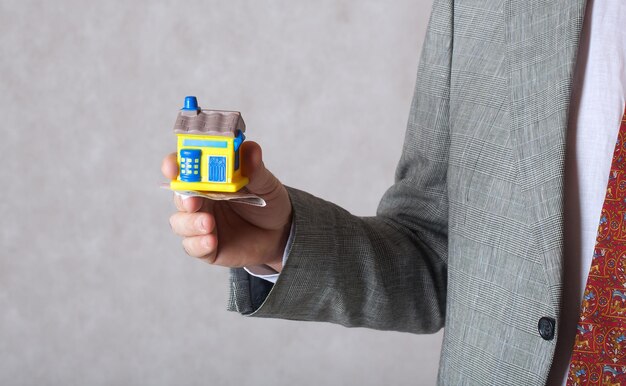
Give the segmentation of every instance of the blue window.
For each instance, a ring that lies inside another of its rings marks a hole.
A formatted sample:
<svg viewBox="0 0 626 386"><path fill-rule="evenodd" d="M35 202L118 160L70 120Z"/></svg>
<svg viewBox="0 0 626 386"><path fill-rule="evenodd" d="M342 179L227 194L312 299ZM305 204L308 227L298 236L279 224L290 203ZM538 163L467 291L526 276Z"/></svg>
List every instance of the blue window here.
<svg viewBox="0 0 626 386"><path fill-rule="evenodd" d="M181 149L180 152L180 180L187 182L199 182L201 179L200 168L201 150L195 149Z"/></svg>
<svg viewBox="0 0 626 386"><path fill-rule="evenodd" d="M210 156L208 164L209 168L209 178L208 178L210 182L226 182L226 157L222 156Z"/></svg>
<svg viewBox="0 0 626 386"><path fill-rule="evenodd" d="M204 140L188 139L184 139L183 142L183 146L204 147L223 148L227 148L227 141Z"/></svg>

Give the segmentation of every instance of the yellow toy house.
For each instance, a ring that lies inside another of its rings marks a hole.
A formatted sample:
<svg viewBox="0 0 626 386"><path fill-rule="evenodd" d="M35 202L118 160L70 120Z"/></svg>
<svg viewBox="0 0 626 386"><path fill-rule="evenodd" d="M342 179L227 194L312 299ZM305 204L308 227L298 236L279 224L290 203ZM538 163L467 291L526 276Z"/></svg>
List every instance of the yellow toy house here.
<svg viewBox="0 0 626 386"><path fill-rule="evenodd" d="M232 111L204 110L199 107L195 96L187 96L184 106L178 114L174 127L174 132L177 136L177 157L179 168L179 174L176 180L171 181L170 186L172 190L186 190L228 192L236 192L248 183L248 178L241 174L240 147L244 140L245 124L239 112Z"/></svg>

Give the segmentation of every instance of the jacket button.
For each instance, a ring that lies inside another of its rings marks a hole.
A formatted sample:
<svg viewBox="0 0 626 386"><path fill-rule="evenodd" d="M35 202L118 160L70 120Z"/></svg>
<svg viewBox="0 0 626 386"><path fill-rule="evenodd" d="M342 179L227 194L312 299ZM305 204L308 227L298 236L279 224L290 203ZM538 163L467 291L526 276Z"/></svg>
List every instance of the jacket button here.
<svg viewBox="0 0 626 386"><path fill-rule="evenodd" d="M555 333L555 327L556 323L555 319L548 317L543 317L539 319L538 326L538 330L541 337L545 340L553 340Z"/></svg>

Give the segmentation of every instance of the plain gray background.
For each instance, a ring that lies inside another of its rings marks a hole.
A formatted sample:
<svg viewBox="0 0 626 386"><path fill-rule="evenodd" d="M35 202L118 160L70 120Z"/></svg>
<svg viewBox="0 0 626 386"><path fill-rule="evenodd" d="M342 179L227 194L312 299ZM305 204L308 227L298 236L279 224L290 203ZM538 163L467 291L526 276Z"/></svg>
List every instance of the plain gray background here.
<svg viewBox="0 0 626 386"><path fill-rule="evenodd" d="M185 95L197 95L202 107L241 110L248 126L248 138L258 141L263 147L266 165L284 182L335 202L357 215L372 215L383 192L392 183L395 166L399 158L420 49L431 6L429 0L395 2L335 0L310 2L229 0L225 1L0 1L0 112L3 136L0 140L2 192L0 203L0 385L406 385L426 385L435 383L441 335L425 336L344 328L335 325L246 318L225 311L228 273L225 268L213 267L185 255L167 223L173 209L170 192L159 190L161 158L176 148L172 125Z"/></svg>

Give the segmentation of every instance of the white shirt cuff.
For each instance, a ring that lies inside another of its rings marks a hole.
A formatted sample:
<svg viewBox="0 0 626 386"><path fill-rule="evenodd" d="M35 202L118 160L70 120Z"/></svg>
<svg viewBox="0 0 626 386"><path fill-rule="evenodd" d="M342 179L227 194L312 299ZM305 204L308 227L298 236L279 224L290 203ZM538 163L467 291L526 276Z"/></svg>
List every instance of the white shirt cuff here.
<svg viewBox="0 0 626 386"><path fill-rule="evenodd" d="M275 284L280 274L270 267L266 265L259 265L261 266L243 267L250 275L266 280ZM285 248L282 259L282 266L285 267L288 257L288 252L290 249L292 242L293 234L294 230L294 226L293 222L292 222L288 239Z"/></svg>

